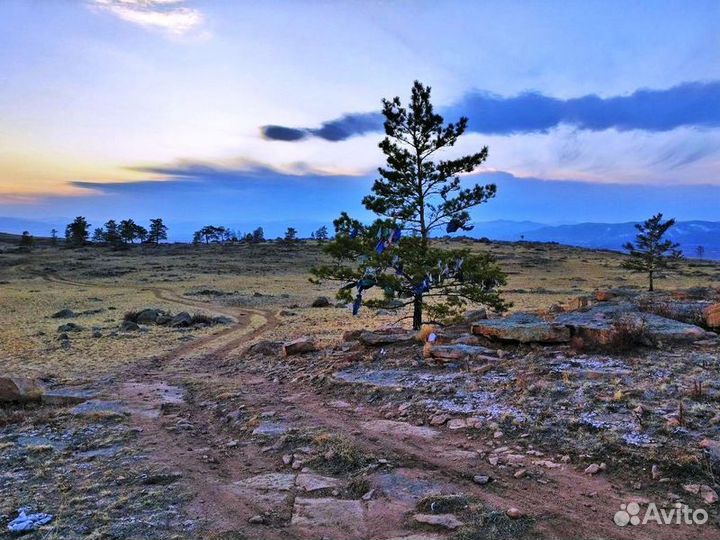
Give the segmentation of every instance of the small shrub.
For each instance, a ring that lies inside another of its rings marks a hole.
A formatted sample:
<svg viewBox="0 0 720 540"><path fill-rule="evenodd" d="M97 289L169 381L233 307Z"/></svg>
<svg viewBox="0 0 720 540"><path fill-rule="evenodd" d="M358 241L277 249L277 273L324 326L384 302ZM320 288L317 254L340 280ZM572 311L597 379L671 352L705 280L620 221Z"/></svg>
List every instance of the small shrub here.
<svg viewBox="0 0 720 540"><path fill-rule="evenodd" d="M203 324L210 325L214 324L213 317L203 314L194 314L191 321L191 325Z"/></svg>
<svg viewBox="0 0 720 540"><path fill-rule="evenodd" d="M123 320L127 322L132 322L137 323L137 319L140 312L138 311L129 311L124 314Z"/></svg>
<svg viewBox="0 0 720 540"><path fill-rule="evenodd" d="M315 444L319 447L320 455L313 460L313 464L317 467L328 471L334 474L340 474L355 471L366 465L368 459L362 451L352 441L345 437L326 434L322 434L315 438Z"/></svg>
<svg viewBox="0 0 720 540"><path fill-rule="evenodd" d="M643 318L630 315L622 315L613 321L612 328L611 337L608 344L608 348L613 351L620 352L628 351L643 345L646 345L648 341L648 335L646 322Z"/></svg>

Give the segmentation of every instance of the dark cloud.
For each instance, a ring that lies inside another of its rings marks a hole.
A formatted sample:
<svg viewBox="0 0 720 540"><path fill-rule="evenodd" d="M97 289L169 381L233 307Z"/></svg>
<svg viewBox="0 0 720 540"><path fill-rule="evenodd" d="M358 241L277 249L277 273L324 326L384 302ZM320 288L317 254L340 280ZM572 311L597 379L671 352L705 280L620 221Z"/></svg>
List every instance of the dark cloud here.
<svg viewBox="0 0 720 540"><path fill-rule="evenodd" d="M536 92L531 92L508 98L484 92L471 92L454 105L442 109L441 113L453 121L455 117L465 116L469 117L469 131L486 134L505 135L517 133L543 133L561 124L567 124L583 130L599 131L612 128L623 131L636 129L655 132L671 130L680 126L714 127L720 126L720 81L686 83L664 90L639 90L629 95L604 98L594 95L565 99L552 98ZM330 141L341 141L356 135L382 130L382 116L378 113L345 114L337 119L323 123L320 128L290 128L276 125L263 127L262 132L267 139L293 141L315 136Z"/></svg>
<svg viewBox="0 0 720 540"><path fill-rule="evenodd" d="M301 140L307 137L309 133L308 130L291 128L275 125L269 125L261 127L261 133L266 139L284 141L296 141Z"/></svg>
<svg viewBox="0 0 720 540"><path fill-rule="evenodd" d="M275 125L261 126L261 132L264 138L271 140L285 141L292 142L302 140L312 136L335 142L344 140L356 135L361 135L368 132L373 132L382 129L383 121L382 113L360 113L358 114L347 114L335 120L324 122L320 128L292 128Z"/></svg>

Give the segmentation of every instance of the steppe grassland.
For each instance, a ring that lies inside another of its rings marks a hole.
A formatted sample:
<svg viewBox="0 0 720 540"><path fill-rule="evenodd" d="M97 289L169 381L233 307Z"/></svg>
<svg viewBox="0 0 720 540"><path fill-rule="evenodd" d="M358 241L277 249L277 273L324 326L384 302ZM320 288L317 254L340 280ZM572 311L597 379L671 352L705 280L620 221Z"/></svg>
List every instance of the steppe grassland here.
<svg viewBox="0 0 720 540"><path fill-rule="evenodd" d="M6 371L52 377L59 381L97 376L141 359L163 354L199 337L217 332L223 327L183 330L153 325L147 332L118 332L124 313L150 307L176 312L219 314L210 303L233 308L254 308L280 312L279 324L263 335L263 339L284 340L302 335L314 335L321 343L337 341L345 330L376 327L396 322L403 314L377 316L374 310L363 309L358 317L352 317L347 308L310 309L310 303L321 294L334 300L335 284L314 285L309 282L309 269L326 257L316 243L304 242L292 247L276 244L213 246L168 245L157 248L144 246L116 252L103 248L88 247L80 250L40 247L29 253L17 253L13 246L4 245L0 261L0 328L0 356ZM610 252L585 250L547 244L487 244L469 241L441 242L447 247L465 247L478 251L491 251L508 275L505 297L514 304L513 310L543 309L598 289L623 286L644 287L645 276L630 274L621 267L622 255ZM676 272L658 283L660 288L671 289L720 284L720 264L703 261L684 261ZM161 288L191 300L209 302L206 308L187 307L157 297L155 290ZM70 346L66 349L58 338L58 326L67 322L79 324L83 330L69 333ZM68 320L51 318L52 314L66 307L84 315ZM80 285L64 283L56 278L75 281ZM254 326L264 322L255 315ZM93 337L93 330L98 330L103 337Z"/></svg>

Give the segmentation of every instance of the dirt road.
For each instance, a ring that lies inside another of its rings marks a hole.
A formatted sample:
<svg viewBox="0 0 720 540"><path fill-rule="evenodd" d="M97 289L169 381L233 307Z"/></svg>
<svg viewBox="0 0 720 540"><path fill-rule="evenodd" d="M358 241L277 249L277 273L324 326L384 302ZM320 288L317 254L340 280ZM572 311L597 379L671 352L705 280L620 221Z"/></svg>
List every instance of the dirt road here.
<svg viewBox="0 0 720 540"><path fill-rule="evenodd" d="M444 528L418 526L411 518L418 500L431 493L462 493L501 513L515 506L525 517L504 522L493 537L592 538L714 538L720 538L714 526L699 533L690 527L645 525L641 528L615 526L612 518L622 505L639 497L611 475L589 476L570 464L547 464L539 457L529 465L527 478L514 478L518 469L492 465L488 457L498 448L445 428L429 428L387 418L383 411L312 382L310 377L288 378L283 369L297 373L302 359L283 359L243 355L246 346L279 323L270 310L229 307L185 298L167 289L152 287L151 292L164 301L233 317L239 322L214 334L195 340L159 357L142 359L113 379L121 382L106 389L106 394L122 401L131 412L131 422L140 432L140 442L152 460L176 472L193 496L187 511L203 531L203 537L270 539L304 538L371 539L412 538L442 538L449 534ZM368 490L364 497L349 498L340 486L348 479L342 475L316 477L301 465L292 468L282 436L307 431L339 434L380 466L367 471ZM46 279L75 287L88 284L52 276ZM475 475L489 475L494 481L482 486L472 481Z"/></svg>

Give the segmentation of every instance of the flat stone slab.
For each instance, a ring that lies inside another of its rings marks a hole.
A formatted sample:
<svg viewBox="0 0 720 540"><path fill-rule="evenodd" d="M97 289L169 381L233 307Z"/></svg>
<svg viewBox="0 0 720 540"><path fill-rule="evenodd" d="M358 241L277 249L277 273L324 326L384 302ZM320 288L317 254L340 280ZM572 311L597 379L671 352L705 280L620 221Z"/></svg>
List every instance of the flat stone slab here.
<svg viewBox="0 0 720 540"><path fill-rule="evenodd" d="M651 313L633 311L632 306L624 305L601 305L585 312L576 312L561 314L556 318L556 322L567 326L573 334L600 344L607 344L612 340L617 324L622 321L625 316L629 321L636 320L638 324L643 326L643 332L645 337L654 342L688 342L708 338L708 333L701 327L667 318Z"/></svg>
<svg viewBox="0 0 720 540"><path fill-rule="evenodd" d="M55 440L40 436L18 436L16 441L17 445L24 448L33 447L51 447L55 450L63 450L69 446L67 442Z"/></svg>
<svg viewBox="0 0 720 540"><path fill-rule="evenodd" d="M79 390L61 389L57 390L48 391L42 395L41 400L42 404L57 406L76 405L94 398L96 393L88 390Z"/></svg>
<svg viewBox="0 0 720 540"><path fill-rule="evenodd" d="M418 501L429 495L452 491L453 487L440 480L436 480L431 477L429 472L416 469L406 469L401 468L385 473L376 473L369 477L373 486L381 492L388 500L400 502L407 505L408 509L414 508Z"/></svg>
<svg viewBox="0 0 720 540"><path fill-rule="evenodd" d="M414 514L413 519L418 523L428 525L450 530L455 530L464 524L452 514Z"/></svg>
<svg viewBox="0 0 720 540"><path fill-rule="evenodd" d="M446 540L448 537L435 534L420 533L418 534L412 534L408 536L394 536L383 540Z"/></svg>
<svg viewBox="0 0 720 540"><path fill-rule="evenodd" d="M564 325L546 321L536 315L524 313L518 313L505 318L482 321L472 325L471 330L473 334L480 335L492 339L525 343L561 343L570 341L571 337L569 328Z"/></svg>
<svg viewBox="0 0 720 540"><path fill-rule="evenodd" d="M453 360L478 359L484 359L488 357L496 357L497 354L495 350L477 345L459 344L452 344L450 345L433 345L427 348L427 356L435 359L453 361Z"/></svg>
<svg viewBox="0 0 720 540"><path fill-rule="evenodd" d="M296 479L296 486L306 492L314 492L329 489L335 489L341 486L341 482L337 479L310 472L299 473Z"/></svg>
<svg viewBox="0 0 720 540"><path fill-rule="evenodd" d="M295 485L295 474L289 473L268 473L251 477L234 483L235 486L257 489L280 491L290 491Z"/></svg>
<svg viewBox="0 0 720 540"><path fill-rule="evenodd" d="M365 520L365 508L361 501L353 500L343 500L332 498L306 498L296 497L291 520L291 525L299 528L305 537L314 538L328 537L333 538L343 538L343 540L367 540L367 526Z"/></svg>
<svg viewBox="0 0 720 540"><path fill-rule="evenodd" d="M80 416L127 416L131 413L119 402L113 401L93 400L89 400L75 407L71 411L72 414Z"/></svg>
<svg viewBox="0 0 720 540"><path fill-rule="evenodd" d="M265 421L261 421L259 425L253 430L252 435L258 435L272 437L276 437L284 434L288 431L289 427L288 425L282 422Z"/></svg>
<svg viewBox="0 0 720 540"><path fill-rule="evenodd" d="M389 420L373 420L360 423L362 428L368 431L385 434L387 435L412 437L424 439L431 439L437 437L440 433L438 430L423 426L415 426L409 423Z"/></svg>

